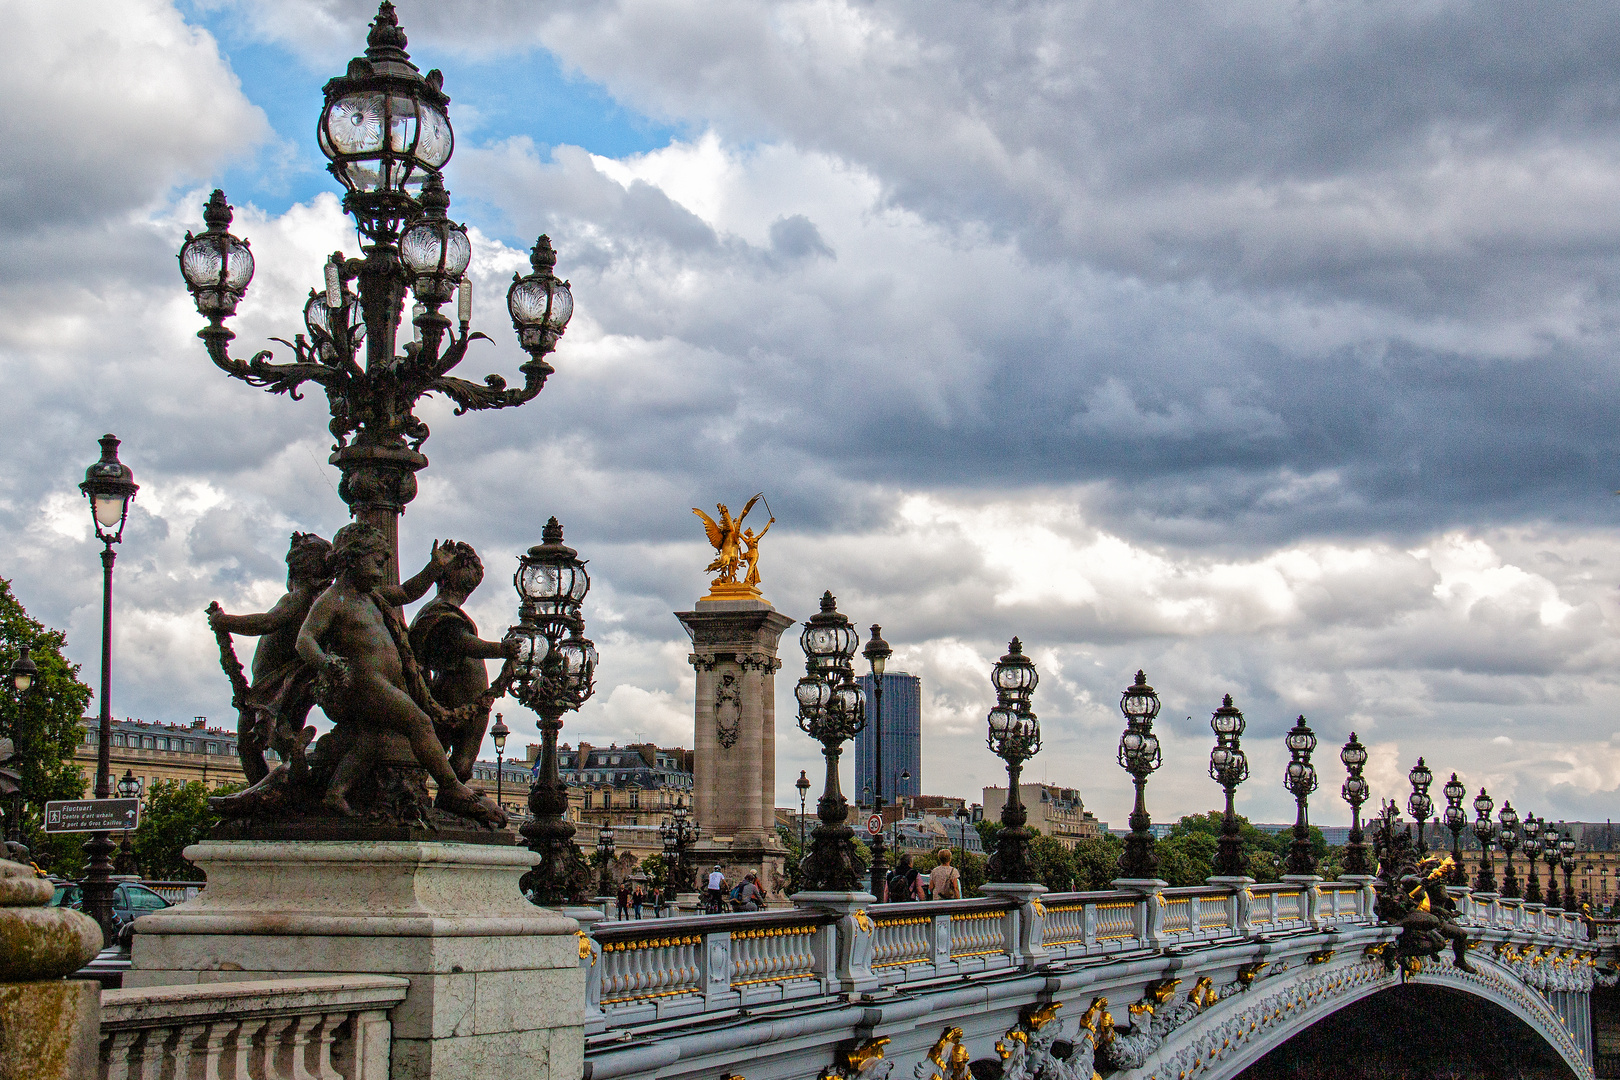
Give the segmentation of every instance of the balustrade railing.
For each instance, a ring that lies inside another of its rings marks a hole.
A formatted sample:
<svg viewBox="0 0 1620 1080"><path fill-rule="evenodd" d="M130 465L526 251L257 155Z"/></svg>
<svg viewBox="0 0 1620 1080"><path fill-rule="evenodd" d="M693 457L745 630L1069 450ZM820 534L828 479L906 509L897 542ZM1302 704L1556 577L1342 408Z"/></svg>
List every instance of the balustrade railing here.
<svg viewBox="0 0 1620 1080"><path fill-rule="evenodd" d="M212 1080L388 1080L392 1029L387 1012L405 998L410 981L401 977L358 975L121 989L103 992L99 1080L142 1080L159 1077L206 1077Z"/></svg>

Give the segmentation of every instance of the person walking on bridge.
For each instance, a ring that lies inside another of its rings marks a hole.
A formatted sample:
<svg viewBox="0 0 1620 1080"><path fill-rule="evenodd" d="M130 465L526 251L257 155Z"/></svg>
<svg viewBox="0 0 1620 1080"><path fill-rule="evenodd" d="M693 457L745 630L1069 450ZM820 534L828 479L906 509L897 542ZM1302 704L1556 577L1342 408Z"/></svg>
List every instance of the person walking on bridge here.
<svg viewBox="0 0 1620 1080"><path fill-rule="evenodd" d="M952 865L952 852L947 848L942 848L937 853L938 863L929 873L929 889L931 898L935 900L954 899L962 899L960 871Z"/></svg>

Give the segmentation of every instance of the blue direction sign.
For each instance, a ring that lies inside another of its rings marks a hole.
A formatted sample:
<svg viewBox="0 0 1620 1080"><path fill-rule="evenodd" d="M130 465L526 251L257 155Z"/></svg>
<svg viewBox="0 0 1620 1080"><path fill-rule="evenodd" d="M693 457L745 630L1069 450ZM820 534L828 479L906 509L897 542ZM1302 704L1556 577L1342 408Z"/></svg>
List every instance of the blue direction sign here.
<svg viewBox="0 0 1620 1080"><path fill-rule="evenodd" d="M48 833L97 832L131 830L139 825L140 799L49 800L45 805L44 829Z"/></svg>

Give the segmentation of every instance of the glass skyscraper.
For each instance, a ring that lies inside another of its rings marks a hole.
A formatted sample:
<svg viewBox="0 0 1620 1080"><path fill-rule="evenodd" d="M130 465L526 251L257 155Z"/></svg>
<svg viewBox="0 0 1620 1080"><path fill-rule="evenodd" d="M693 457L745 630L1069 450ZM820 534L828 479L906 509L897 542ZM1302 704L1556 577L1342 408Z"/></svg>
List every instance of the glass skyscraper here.
<svg viewBox="0 0 1620 1080"><path fill-rule="evenodd" d="M883 740L882 752L884 776L882 791L885 802L893 806L897 795L917 796L921 793L920 736L921 687L919 677L901 672L888 672L883 675L882 714ZM869 673L859 678L865 694L867 726L856 738L854 747L855 783L851 797L868 804L877 790L874 783L877 716L873 678ZM901 773L909 773L909 779L901 780Z"/></svg>

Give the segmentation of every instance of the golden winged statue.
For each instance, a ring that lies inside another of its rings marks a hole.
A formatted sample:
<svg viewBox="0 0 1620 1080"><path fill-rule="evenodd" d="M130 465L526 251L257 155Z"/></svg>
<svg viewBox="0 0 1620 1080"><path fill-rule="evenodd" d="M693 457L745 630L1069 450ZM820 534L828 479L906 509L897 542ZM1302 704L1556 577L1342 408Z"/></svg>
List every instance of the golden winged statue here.
<svg viewBox="0 0 1620 1080"><path fill-rule="evenodd" d="M744 529L744 521L753 508L764 497L761 492L748 500L740 514L733 518L726 503L717 503L718 521L699 508L693 508L693 513L702 519L709 540L717 554L704 571L715 573L708 599L759 598L759 543L775 520L773 516L757 534L750 528Z"/></svg>

